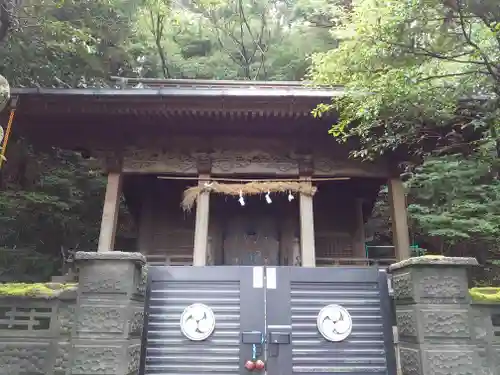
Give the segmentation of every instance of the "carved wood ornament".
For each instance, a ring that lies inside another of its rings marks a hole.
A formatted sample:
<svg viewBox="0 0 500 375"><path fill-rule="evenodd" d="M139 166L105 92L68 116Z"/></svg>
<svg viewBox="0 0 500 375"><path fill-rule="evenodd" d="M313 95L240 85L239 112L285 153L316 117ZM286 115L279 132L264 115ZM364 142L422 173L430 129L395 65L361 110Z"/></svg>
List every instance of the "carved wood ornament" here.
<svg viewBox="0 0 500 375"><path fill-rule="evenodd" d="M211 152L203 152L147 150L132 149L124 152L123 159L123 171L135 173L151 173L166 174L171 173L191 175L202 173L223 175L240 174L268 174L286 176L304 174L308 175L335 176L343 175L348 176L383 177L387 175L386 169L381 166L348 159L344 160L335 160L323 155L296 155L283 153L276 153L260 150L215 150Z"/></svg>

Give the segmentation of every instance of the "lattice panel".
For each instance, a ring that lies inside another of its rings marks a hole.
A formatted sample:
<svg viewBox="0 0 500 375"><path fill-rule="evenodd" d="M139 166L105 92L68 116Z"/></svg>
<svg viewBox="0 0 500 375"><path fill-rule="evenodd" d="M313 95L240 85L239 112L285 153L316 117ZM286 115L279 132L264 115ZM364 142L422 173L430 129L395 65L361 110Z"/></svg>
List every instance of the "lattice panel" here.
<svg viewBox="0 0 500 375"><path fill-rule="evenodd" d="M319 258L347 258L352 257L353 253L352 243L352 239L349 234L329 233L323 234L317 234L315 239L316 257Z"/></svg>
<svg viewBox="0 0 500 375"><path fill-rule="evenodd" d="M175 256L187 254L193 252L194 242L194 230L174 230L172 231L167 231L155 233L153 240L153 248L149 251L156 253L163 251L169 254L174 254Z"/></svg>
<svg viewBox="0 0 500 375"><path fill-rule="evenodd" d="M0 307L0 330L12 330L35 331L49 330L53 309L49 307L23 307L13 306L11 307Z"/></svg>
<svg viewBox="0 0 500 375"><path fill-rule="evenodd" d="M192 249L190 254L166 255L162 255L156 254L146 255L146 258L149 265L154 266L192 266L193 260Z"/></svg>

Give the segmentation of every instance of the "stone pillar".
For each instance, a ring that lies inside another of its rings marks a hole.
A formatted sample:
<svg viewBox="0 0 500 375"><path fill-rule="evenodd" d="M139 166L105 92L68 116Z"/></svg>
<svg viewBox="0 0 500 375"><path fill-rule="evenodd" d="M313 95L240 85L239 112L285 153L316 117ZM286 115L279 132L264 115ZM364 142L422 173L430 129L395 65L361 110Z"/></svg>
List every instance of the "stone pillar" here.
<svg viewBox="0 0 500 375"><path fill-rule="evenodd" d="M141 338L144 319L144 298L146 282L145 259L143 255L138 253L108 252L78 252L75 257L79 271L79 284L75 320L72 336L71 367L71 375L138 375L141 350Z"/></svg>
<svg viewBox="0 0 500 375"><path fill-rule="evenodd" d="M462 258L428 257L424 256L405 260L390 266L389 270L393 275L392 279L396 306L396 318L398 329L402 375L477 375L479 363L478 352L474 337L473 316L468 290L467 267L477 265L475 258Z"/></svg>

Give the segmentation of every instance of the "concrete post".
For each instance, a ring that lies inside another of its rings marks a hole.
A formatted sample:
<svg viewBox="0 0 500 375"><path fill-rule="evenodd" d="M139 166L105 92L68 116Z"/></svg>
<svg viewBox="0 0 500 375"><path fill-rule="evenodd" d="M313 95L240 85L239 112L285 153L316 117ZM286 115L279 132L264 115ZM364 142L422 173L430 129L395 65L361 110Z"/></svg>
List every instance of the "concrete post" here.
<svg viewBox="0 0 500 375"><path fill-rule="evenodd" d="M474 258L417 257L408 259L392 265L388 268L392 274L398 331L402 374L407 375L476 375L481 373L476 343L474 338L473 317L468 290L467 267L478 264Z"/></svg>
<svg viewBox="0 0 500 375"><path fill-rule="evenodd" d="M75 322L72 336L71 375L134 375L138 374L141 349L141 337L144 319L144 298L146 282L145 273L145 259L143 255L138 253L112 252L78 252L75 257L79 271L79 286L78 290Z"/></svg>

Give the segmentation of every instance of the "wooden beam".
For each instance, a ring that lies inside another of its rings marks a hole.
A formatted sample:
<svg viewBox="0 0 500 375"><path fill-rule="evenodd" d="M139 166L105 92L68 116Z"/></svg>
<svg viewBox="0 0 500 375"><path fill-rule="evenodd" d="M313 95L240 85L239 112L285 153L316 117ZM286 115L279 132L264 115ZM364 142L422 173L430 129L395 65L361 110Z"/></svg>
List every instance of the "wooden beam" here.
<svg viewBox="0 0 500 375"><path fill-rule="evenodd" d="M409 233L405 191L403 183L400 178L391 178L388 183L389 193L389 198L391 210L393 237L393 241L396 253L395 255L397 260L400 261L411 257Z"/></svg>
<svg viewBox="0 0 500 375"><path fill-rule="evenodd" d="M210 196L209 192L202 192L197 199L196 208L196 216L194 240L193 266L205 266L207 261L208 241L209 211ZM199 174L199 185L202 185L209 181L209 174Z"/></svg>
<svg viewBox="0 0 500 375"><path fill-rule="evenodd" d="M107 184L102 216L100 233L98 247L98 252L114 251L114 249L119 208L120 203L122 179L122 173L110 172L107 178Z"/></svg>
<svg viewBox="0 0 500 375"><path fill-rule="evenodd" d="M356 228L354 239L354 251L353 258L365 258L367 254L366 255L365 240L365 233L363 211L363 200L358 197L355 201L356 226Z"/></svg>
<svg viewBox="0 0 500 375"><path fill-rule="evenodd" d="M312 196L308 196L301 194L299 199L300 215L300 230L301 258L303 267L316 267L315 252L315 242L314 221L313 198ZM302 181L307 183L312 184L310 178L301 178Z"/></svg>

